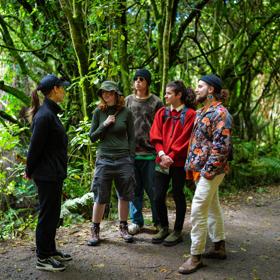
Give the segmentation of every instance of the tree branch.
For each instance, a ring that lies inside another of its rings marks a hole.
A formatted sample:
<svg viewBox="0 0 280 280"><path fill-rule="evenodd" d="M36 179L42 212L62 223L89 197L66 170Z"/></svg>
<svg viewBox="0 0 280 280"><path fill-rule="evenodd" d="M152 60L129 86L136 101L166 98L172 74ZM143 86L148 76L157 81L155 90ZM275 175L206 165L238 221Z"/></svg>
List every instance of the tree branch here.
<svg viewBox="0 0 280 280"><path fill-rule="evenodd" d="M238 65L240 61L247 51L262 32L266 27L268 25L272 22L274 18L278 19L279 14L272 14L261 26L255 33L253 33L249 39L249 42L240 53L237 59L234 63L236 65Z"/></svg>
<svg viewBox="0 0 280 280"><path fill-rule="evenodd" d="M0 47L15 51L22 52L30 52L32 53L39 52L45 49L51 45L53 41L53 38L51 42L50 42L46 45L39 49L33 50L27 50L17 49L17 48L4 45L0 45Z"/></svg>
<svg viewBox="0 0 280 280"><path fill-rule="evenodd" d="M29 106L30 102L30 101L29 97L24 94L24 92L18 90L10 86L6 85L5 84L3 80L1 81L0 82L0 89L12 95L21 101L26 105Z"/></svg>
<svg viewBox="0 0 280 280"><path fill-rule="evenodd" d="M21 126L20 122L19 121L15 119L11 116L5 112L1 110L0 111L0 117L3 119L15 124L17 124Z"/></svg>
<svg viewBox="0 0 280 280"><path fill-rule="evenodd" d="M187 27L192 21L201 11L203 8L210 0L203 0L194 7L193 10L185 21L183 21L179 28L178 32L176 36L177 39L175 41L172 45L171 49L174 50L175 53L178 53L179 49L177 47L182 45L181 41L183 37L183 35Z"/></svg>

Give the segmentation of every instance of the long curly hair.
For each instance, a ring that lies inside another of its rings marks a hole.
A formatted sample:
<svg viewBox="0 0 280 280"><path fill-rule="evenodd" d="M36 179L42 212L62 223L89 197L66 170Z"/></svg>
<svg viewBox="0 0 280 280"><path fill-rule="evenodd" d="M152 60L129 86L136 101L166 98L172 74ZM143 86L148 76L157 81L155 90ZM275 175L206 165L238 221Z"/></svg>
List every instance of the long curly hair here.
<svg viewBox="0 0 280 280"><path fill-rule="evenodd" d="M115 92L116 104L115 104L117 112L118 111L120 111L125 105L125 103L124 96L120 95ZM102 97L101 95L100 98L100 103L98 104L98 108L102 111L106 111L108 107L107 103L106 103Z"/></svg>
<svg viewBox="0 0 280 280"><path fill-rule="evenodd" d="M179 80L174 80L176 81L172 81L167 84L166 87L169 87L173 89L176 95L181 92L181 100L185 105L185 106L189 108L196 109L196 102L195 104L196 96L194 90L190 87L186 87L183 81Z"/></svg>

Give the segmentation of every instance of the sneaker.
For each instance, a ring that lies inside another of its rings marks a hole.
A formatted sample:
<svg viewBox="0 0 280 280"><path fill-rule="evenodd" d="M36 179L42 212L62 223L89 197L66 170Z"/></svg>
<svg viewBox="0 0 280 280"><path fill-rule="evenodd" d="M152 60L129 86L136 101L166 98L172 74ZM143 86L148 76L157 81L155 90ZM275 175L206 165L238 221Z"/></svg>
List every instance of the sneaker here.
<svg viewBox="0 0 280 280"><path fill-rule="evenodd" d="M64 271L66 267L63 264L52 257L48 257L48 258L41 259L39 258L37 259L36 268L40 270L51 271L55 272L58 271Z"/></svg>
<svg viewBox="0 0 280 280"><path fill-rule="evenodd" d="M129 225L128 226L128 230L129 234L134 235L140 232L141 231L141 227L137 224L133 223Z"/></svg>
<svg viewBox="0 0 280 280"><path fill-rule="evenodd" d="M54 259L61 262L62 261L70 261L72 260L72 256L69 254L58 251L56 251L55 255L52 256Z"/></svg>
<svg viewBox="0 0 280 280"><path fill-rule="evenodd" d="M120 236L124 239L124 241L128 243L132 243L134 240L133 236L128 233L128 225L123 223L120 223L120 227L119 228L120 232Z"/></svg>
<svg viewBox="0 0 280 280"><path fill-rule="evenodd" d="M158 233L154 235L152 239L152 243L157 244L162 243L167 236L168 236L169 232L169 231L168 227L164 227L160 229Z"/></svg>
<svg viewBox="0 0 280 280"><path fill-rule="evenodd" d="M164 238L163 245L168 246L173 246L183 241L181 233L181 231L175 231L171 232L165 239Z"/></svg>
<svg viewBox="0 0 280 280"><path fill-rule="evenodd" d="M96 246L100 243L100 239L99 235L100 231L100 227L98 226L94 226L94 224L91 228L91 231L92 237L89 241L88 239L87 245L90 246Z"/></svg>

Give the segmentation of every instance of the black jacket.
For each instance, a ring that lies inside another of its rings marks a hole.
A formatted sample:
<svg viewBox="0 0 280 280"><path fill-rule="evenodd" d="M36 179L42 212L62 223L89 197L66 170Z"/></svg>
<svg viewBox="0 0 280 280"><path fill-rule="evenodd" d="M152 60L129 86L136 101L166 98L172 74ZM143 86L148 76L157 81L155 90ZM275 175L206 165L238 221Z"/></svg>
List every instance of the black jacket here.
<svg viewBox="0 0 280 280"><path fill-rule="evenodd" d="M35 115L32 124L32 135L28 152L27 159L26 173L28 177L39 180L48 181L56 181L65 179L67 175L67 149L68 139L64 128L61 122L57 116L61 109L55 102L47 98L45 98L44 102Z"/></svg>

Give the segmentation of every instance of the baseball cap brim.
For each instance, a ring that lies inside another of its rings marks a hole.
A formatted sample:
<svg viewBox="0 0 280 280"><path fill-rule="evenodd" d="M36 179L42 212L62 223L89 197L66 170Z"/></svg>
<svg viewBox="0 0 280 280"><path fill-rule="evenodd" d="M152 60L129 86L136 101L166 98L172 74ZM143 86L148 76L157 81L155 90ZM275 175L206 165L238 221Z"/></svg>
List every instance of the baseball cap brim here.
<svg viewBox="0 0 280 280"><path fill-rule="evenodd" d="M70 82L68 81L62 80L64 81L59 82L59 86L66 87L70 86Z"/></svg>

